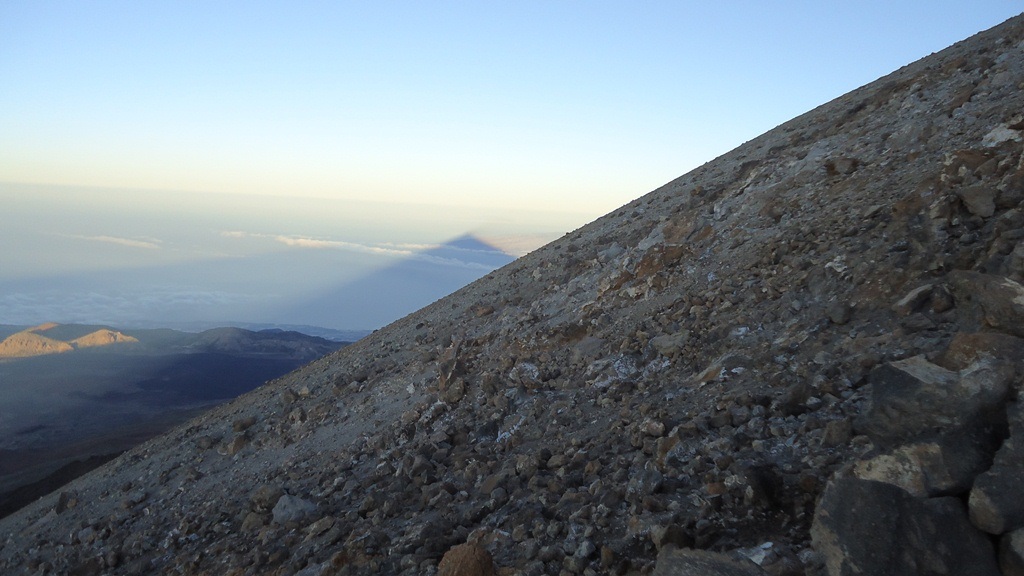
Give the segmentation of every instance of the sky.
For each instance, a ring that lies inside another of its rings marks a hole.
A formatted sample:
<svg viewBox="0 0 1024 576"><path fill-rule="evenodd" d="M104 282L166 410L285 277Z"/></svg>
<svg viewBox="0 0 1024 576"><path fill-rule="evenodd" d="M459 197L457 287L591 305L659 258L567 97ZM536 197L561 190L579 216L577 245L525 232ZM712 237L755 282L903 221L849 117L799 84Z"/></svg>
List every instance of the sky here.
<svg viewBox="0 0 1024 576"><path fill-rule="evenodd" d="M1017 0L902 2L680 2L676 1L358 2L65 2L4 0L0 5L0 195L4 208L0 256L0 322L5 324L3 298L13 294L10 282L69 282L70 275L101 270L154 268L261 255L282 249L354 254L352 246L409 246L435 249L470 234L517 256L615 209L787 120L959 40L998 24L1022 10ZM374 265L338 262L352 278L394 264L380 260Z"/></svg>

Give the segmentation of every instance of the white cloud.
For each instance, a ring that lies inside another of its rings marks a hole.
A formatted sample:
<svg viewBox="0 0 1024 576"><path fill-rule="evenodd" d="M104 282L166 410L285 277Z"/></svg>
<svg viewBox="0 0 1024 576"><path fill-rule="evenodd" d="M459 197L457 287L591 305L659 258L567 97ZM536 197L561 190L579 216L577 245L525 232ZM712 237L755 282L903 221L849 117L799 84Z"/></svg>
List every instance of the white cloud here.
<svg viewBox="0 0 1024 576"><path fill-rule="evenodd" d="M448 251L454 251L477 254L498 255L502 255L506 254L503 250L496 248L481 249L475 248L470 248L453 245L443 244L405 244L383 243L379 246L393 247L397 249L412 251L421 251L441 249Z"/></svg>
<svg viewBox="0 0 1024 576"><path fill-rule="evenodd" d="M410 258L412 259L431 263L446 266L451 266L487 272L495 270L495 266L474 262L466 261L454 258L449 258L423 253L415 253Z"/></svg>
<svg viewBox="0 0 1024 576"><path fill-rule="evenodd" d="M440 249L480 254L502 254L501 250L481 250L438 244L387 243L367 244L299 236L275 235L237 231L223 231L220 236L228 238L268 238L290 247L313 249L331 249L427 262L438 265L455 267L488 272L497 268L487 264L431 254L426 251Z"/></svg>
<svg viewBox="0 0 1024 576"><path fill-rule="evenodd" d="M160 249L159 240L149 239L151 240L143 240L104 235L95 235L91 236L83 235L69 235L68 237L84 240L116 244L129 247L148 249Z"/></svg>
<svg viewBox="0 0 1024 576"><path fill-rule="evenodd" d="M446 266L451 266L475 270L492 271L496 267L486 264L430 254L425 250L441 249L466 252L492 254L501 252L468 249L444 245L416 245L388 244L370 245L340 241L325 240L309 238L284 236L275 236L276 240L289 246L325 249L323 248L336 249L393 257L402 258ZM416 246L419 250L407 248L409 246Z"/></svg>
<svg viewBox="0 0 1024 576"><path fill-rule="evenodd" d="M326 240L306 237L302 237L278 235L273 237L275 240L288 246L296 247L320 249L326 248L343 249L353 251L376 253L390 253L395 251L383 249L368 245L341 241ZM397 251L402 255L408 254L408 251Z"/></svg>

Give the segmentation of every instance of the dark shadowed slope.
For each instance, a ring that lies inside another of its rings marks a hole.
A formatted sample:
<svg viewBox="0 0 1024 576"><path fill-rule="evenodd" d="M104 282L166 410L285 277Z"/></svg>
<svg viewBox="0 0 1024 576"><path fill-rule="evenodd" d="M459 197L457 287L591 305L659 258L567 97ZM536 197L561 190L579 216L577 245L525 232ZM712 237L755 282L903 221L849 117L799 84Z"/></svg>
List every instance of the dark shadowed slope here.
<svg viewBox="0 0 1024 576"><path fill-rule="evenodd" d="M0 509L10 511L28 502L27 497L40 496L39 490L67 480L89 468L75 462L86 461L94 466L104 462L103 457L122 452L215 405L224 402L344 345L299 333L278 331L256 332L234 328L211 330L196 334L167 330L115 330L108 327L52 324L40 332L65 345L65 339L77 345L59 354L40 352L33 357L0 359ZM30 328L17 334L39 335Z"/></svg>

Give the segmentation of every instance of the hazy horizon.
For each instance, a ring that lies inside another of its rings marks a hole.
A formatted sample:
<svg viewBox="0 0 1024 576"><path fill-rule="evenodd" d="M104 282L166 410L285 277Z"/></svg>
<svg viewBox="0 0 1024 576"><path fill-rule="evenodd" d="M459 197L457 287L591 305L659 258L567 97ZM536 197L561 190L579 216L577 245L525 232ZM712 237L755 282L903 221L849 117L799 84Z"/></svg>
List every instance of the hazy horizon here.
<svg viewBox="0 0 1024 576"><path fill-rule="evenodd" d="M0 245L12 247L0 253L0 324L31 325L43 322L151 325L187 322L303 324L341 330L376 329L437 299L519 256L501 243L529 249L569 231L551 219L525 222L534 215L425 205L408 214L383 203L228 195L186 195L175 202L133 201L141 192L0 184L0 199L7 208L8 225L0 229ZM334 293L338 301L327 301L321 310L308 310L307 301L323 300Z"/></svg>

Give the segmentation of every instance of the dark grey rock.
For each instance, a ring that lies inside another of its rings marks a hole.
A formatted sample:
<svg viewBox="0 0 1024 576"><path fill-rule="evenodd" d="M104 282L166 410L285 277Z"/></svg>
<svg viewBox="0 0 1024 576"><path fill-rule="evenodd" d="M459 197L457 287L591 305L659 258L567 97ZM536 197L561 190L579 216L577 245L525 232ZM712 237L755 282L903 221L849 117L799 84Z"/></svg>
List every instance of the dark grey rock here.
<svg viewBox="0 0 1024 576"><path fill-rule="evenodd" d="M1000 541L999 552L999 565L1003 576L1024 576L1024 529L1019 529L1012 532L1005 534Z"/></svg>
<svg viewBox="0 0 1024 576"><path fill-rule="evenodd" d="M919 356L884 364L871 372L871 403L858 422L858 428L880 447L888 449L916 440L936 438L946 434L961 433L988 435L998 434L1000 422L1005 421L1003 405L1008 396L1014 370L1004 363L984 360L975 363L959 373L947 370Z"/></svg>
<svg viewBox="0 0 1024 576"><path fill-rule="evenodd" d="M300 522L304 519L312 515L316 512L316 504L298 497L285 494L280 497L277 502L272 511L274 523L285 524L289 522Z"/></svg>
<svg viewBox="0 0 1024 576"><path fill-rule="evenodd" d="M970 327L979 328L986 326L1024 338L1024 286L1006 277L967 271L953 271L949 276L956 300L957 307L965 324Z"/></svg>
<svg viewBox="0 0 1024 576"><path fill-rule="evenodd" d="M928 499L919 499L891 484L853 478L840 478L830 482L816 511L811 533L815 549L824 556L830 576L883 576L919 574L961 576L997 576L999 572L991 542L984 534L971 525L961 501L951 497Z"/></svg>
<svg viewBox="0 0 1024 576"><path fill-rule="evenodd" d="M689 331L684 331L679 333L661 335L651 339L650 343L659 354L668 357L677 356L684 347L689 336Z"/></svg>
<svg viewBox="0 0 1024 576"><path fill-rule="evenodd" d="M995 211L995 204L996 190L988 186L982 185L976 185L958 189L957 193L964 205L972 214L986 218L991 217Z"/></svg>
<svg viewBox="0 0 1024 576"><path fill-rule="evenodd" d="M934 440L910 443L858 462L854 467L854 473L858 478L886 482L897 486L918 497L929 497L962 494L970 489L975 477L990 466L997 446L992 439L983 434L963 434L947 434Z"/></svg>
<svg viewBox="0 0 1024 576"><path fill-rule="evenodd" d="M911 290L892 306L893 311L902 316L908 316L923 307L926 302L930 299L933 288L933 284L927 284Z"/></svg>
<svg viewBox="0 0 1024 576"><path fill-rule="evenodd" d="M993 534L1002 534L1024 526L1024 501L1019 492L1024 483L1024 417L1020 403L1012 406L1011 435L998 450L991 468L976 478L969 497L970 517L973 523L986 532Z"/></svg>
<svg viewBox="0 0 1024 576"><path fill-rule="evenodd" d="M826 309L826 313L830 321L837 325L844 325L848 323L852 316L852 308L849 303L837 301L829 303Z"/></svg>
<svg viewBox="0 0 1024 576"><path fill-rule="evenodd" d="M650 533L652 541L657 549L660 550L665 547L674 546L678 548L685 548L694 545L693 538L684 528L677 524L671 524L666 526L657 526L653 528Z"/></svg>

